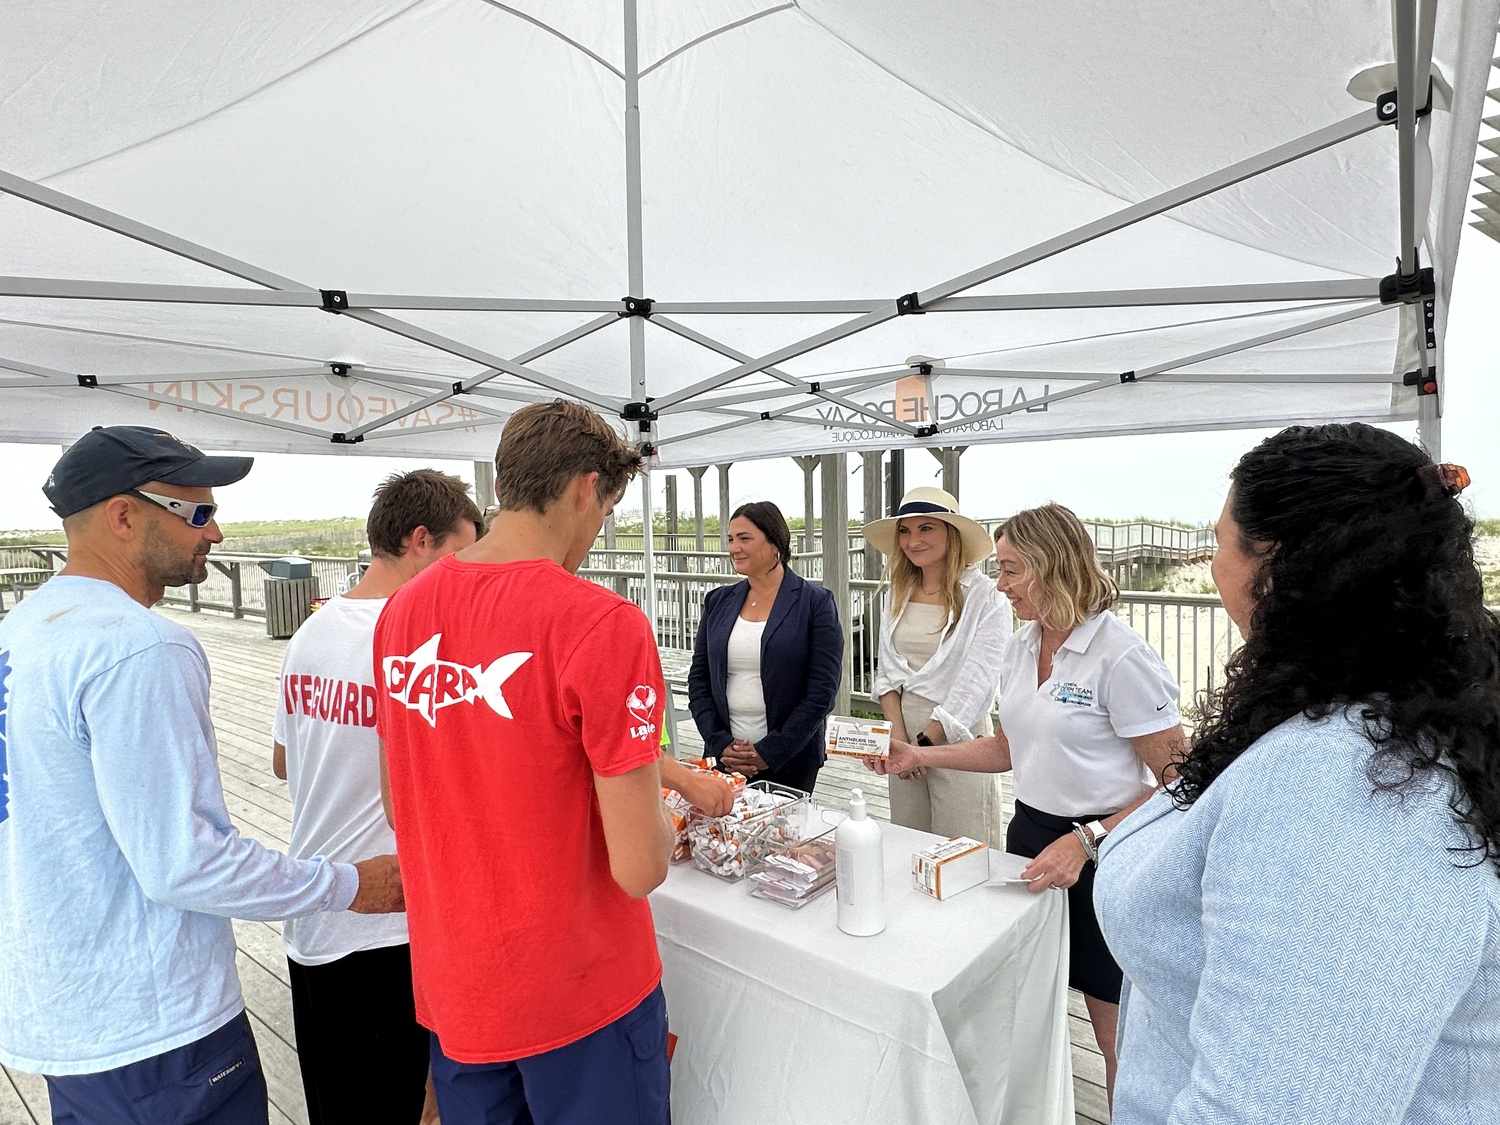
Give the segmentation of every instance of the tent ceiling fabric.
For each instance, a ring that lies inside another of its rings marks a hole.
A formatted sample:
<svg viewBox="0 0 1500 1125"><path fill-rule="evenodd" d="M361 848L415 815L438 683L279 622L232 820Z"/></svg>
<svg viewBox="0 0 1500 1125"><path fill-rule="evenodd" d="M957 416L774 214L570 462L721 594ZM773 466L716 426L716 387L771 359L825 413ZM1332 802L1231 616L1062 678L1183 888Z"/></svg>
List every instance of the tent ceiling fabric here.
<svg viewBox="0 0 1500 1125"><path fill-rule="evenodd" d="M1047 7L981 0L922 6L888 0L637 0L642 292L630 294L627 143L630 0L269 0L253 5L170 0L132 9L96 0L56 0L0 13L0 441L64 442L95 423L157 423L219 449L487 458L509 411L565 389L615 417L643 383L659 415L649 433L663 466L861 449L1419 416L1418 394L1401 377L1423 363L1424 302L1381 305L1377 288L1402 252L1398 131L1356 97L1397 60L1392 12L1421 13L1421 0L1243 6L1070 0ZM1453 97L1416 125L1412 205L1423 265L1435 268L1430 362L1441 370L1441 338L1500 0L1444 4L1432 20L1431 66ZM1203 178L1195 198L1053 253L1021 253ZM1222 170L1292 144L1264 170L1210 191ZM649 319L619 316L626 294L655 301ZM897 297L922 293L925 315L895 315ZM348 312L325 312L321 288L350 294ZM942 360L930 372L907 365L913 355Z"/></svg>

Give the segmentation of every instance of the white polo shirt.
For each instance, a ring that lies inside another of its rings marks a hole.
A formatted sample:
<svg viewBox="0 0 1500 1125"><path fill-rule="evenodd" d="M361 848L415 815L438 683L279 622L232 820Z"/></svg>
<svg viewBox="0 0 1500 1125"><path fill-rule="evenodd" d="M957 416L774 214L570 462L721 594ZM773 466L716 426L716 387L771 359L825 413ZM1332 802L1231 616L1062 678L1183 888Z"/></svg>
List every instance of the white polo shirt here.
<svg viewBox="0 0 1500 1125"><path fill-rule="evenodd" d="M1075 628L1056 654L1050 679L1036 685L1041 634L1038 623L1030 622L1015 636L1006 653L999 706L1000 724L1011 749L1016 799L1047 814L1075 818L1109 815L1134 801L1156 782L1127 740L1165 730L1180 723L1178 685L1161 658L1142 637L1112 613L1104 610Z"/></svg>

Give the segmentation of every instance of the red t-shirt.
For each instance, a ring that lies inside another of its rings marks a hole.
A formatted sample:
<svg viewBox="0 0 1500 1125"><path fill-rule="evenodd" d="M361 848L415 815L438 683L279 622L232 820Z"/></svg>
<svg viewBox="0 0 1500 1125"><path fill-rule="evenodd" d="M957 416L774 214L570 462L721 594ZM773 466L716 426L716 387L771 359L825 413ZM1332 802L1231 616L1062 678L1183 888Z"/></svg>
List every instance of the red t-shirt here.
<svg viewBox="0 0 1500 1125"><path fill-rule="evenodd" d="M665 688L652 630L637 606L545 559L498 565L466 563L447 557L427 569L392 596L375 629L377 720L385 748L408 914L418 1019L437 1034L447 1057L466 1064L507 1061L555 1049L596 1031L633 1009L659 983L661 967L648 903L625 895L612 877L592 775L616 776L658 760Z"/></svg>

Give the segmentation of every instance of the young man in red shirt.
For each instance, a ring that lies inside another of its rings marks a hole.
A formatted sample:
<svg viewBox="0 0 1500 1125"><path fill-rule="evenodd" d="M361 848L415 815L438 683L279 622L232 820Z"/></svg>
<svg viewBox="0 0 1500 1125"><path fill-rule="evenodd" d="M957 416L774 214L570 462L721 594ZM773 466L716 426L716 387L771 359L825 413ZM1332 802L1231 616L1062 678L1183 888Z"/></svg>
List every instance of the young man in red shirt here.
<svg viewBox="0 0 1500 1125"><path fill-rule="evenodd" d="M475 542L483 519L463 480L427 467L390 476L376 489L366 526L372 559L362 578L348 593L330 599L291 639L283 657L280 704L274 724L273 770L288 781L293 805L290 856L350 862L395 851L395 840L382 808L372 652L375 625L391 594L437 560ZM293 1020L310 1125L412 1125L437 1118L436 1105L427 1106L430 1035L415 1019L406 914L367 917L348 913L315 915L288 920L282 929L292 995Z"/></svg>
<svg viewBox="0 0 1500 1125"><path fill-rule="evenodd" d="M596 413L572 402L525 406L507 422L496 457L498 512L485 539L430 567L394 594L376 627L377 713L388 772L388 796L405 880L418 1019L433 1032L432 1072L444 1125L507 1122L547 1125L664 1125L669 1121L666 1014L653 924L645 896L665 879L673 835L661 801L660 743L666 692L652 628L636 605L576 576L605 519L639 468L640 456Z"/></svg>

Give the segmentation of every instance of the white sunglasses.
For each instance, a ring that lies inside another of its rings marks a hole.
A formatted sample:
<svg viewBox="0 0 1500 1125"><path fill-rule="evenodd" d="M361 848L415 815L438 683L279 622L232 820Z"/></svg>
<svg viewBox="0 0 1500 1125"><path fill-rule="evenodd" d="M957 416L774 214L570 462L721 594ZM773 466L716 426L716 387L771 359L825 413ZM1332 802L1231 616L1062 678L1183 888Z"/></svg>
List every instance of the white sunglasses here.
<svg viewBox="0 0 1500 1125"><path fill-rule="evenodd" d="M202 528L212 521L217 510L217 504L195 502L158 494L154 494L130 488L126 494L144 499L161 507L185 520L193 528Z"/></svg>

